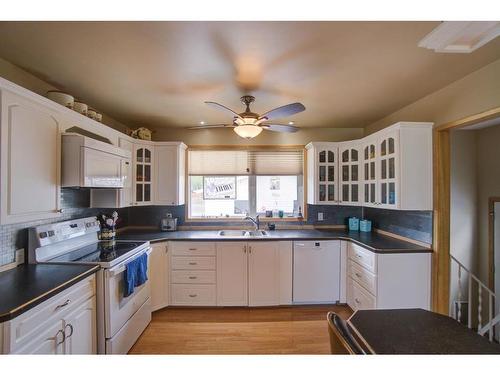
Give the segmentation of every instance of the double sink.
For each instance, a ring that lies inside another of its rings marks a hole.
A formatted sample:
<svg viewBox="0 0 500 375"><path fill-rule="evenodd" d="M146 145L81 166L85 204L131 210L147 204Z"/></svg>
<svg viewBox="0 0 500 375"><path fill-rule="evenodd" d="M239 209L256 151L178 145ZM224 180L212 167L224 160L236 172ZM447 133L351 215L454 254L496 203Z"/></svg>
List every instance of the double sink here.
<svg viewBox="0 0 500 375"><path fill-rule="evenodd" d="M218 236L225 237L263 237L268 235L266 231L262 230L255 230L251 231L243 230L222 230L218 232Z"/></svg>

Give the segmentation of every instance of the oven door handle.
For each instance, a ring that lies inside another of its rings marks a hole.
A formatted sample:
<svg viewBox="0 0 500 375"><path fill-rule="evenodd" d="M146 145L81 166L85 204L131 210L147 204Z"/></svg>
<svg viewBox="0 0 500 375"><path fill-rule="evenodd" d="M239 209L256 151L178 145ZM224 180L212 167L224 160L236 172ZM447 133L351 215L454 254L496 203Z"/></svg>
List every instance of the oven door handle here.
<svg viewBox="0 0 500 375"><path fill-rule="evenodd" d="M137 254L131 257L131 259L127 259L127 263L118 266L114 268L109 269L108 272L109 276L113 277L125 271L126 269L127 264L131 261L136 259L141 256L145 253L149 256L152 252L152 248L150 247L144 252L140 252Z"/></svg>

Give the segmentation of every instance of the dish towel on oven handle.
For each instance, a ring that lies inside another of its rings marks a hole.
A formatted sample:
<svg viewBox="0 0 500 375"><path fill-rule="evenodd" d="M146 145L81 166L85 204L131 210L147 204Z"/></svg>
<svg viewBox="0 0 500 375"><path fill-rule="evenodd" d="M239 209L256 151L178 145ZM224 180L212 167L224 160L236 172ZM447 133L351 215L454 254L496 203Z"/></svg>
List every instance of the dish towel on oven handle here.
<svg viewBox="0 0 500 375"><path fill-rule="evenodd" d="M124 273L124 297L127 297L134 293L134 288L144 284L148 279L147 274L148 256L145 252L144 254L126 264L126 269Z"/></svg>

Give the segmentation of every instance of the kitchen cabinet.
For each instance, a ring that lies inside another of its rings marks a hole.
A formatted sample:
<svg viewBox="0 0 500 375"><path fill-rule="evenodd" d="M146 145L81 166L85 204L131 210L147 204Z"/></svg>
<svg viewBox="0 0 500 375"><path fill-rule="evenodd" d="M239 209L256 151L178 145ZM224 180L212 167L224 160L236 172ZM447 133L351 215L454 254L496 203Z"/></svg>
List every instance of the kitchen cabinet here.
<svg viewBox="0 0 500 375"><path fill-rule="evenodd" d="M60 217L60 159L61 147L60 130L64 119L59 113L29 98L19 96L7 90L1 90L1 130L0 137L1 141L0 160L1 180L0 224L6 224Z"/></svg>
<svg viewBox="0 0 500 375"><path fill-rule="evenodd" d="M360 190L361 186L360 182L361 178L360 167L360 153L358 144L355 142L349 142L346 144L341 144L339 147L339 182L340 186L339 193L339 203L343 205L359 205L361 200Z"/></svg>
<svg viewBox="0 0 500 375"><path fill-rule="evenodd" d="M154 146L137 143L134 146L133 160L134 158L134 171L133 175L134 205L150 205L153 201L153 164Z"/></svg>
<svg viewBox="0 0 500 375"><path fill-rule="evenodd" d="M347 303L353 310L364 309L376 309L415 308L430 309L431 293L430 289L431 271L431 253L410 253L376 254L354 243L347 242L348 255L347 260Z"/></svg>
<svg viewBox="0 0 500 375"><path fill-rule="evenodd" d="M313 142L306 145L307 155L307 178L308 182L307 197L308 204L339 204L338 195L338 148L336 143L328 142Z"/></svg>
<svg viewBox="0 0 500 375"><path fill-rule="evenodd" d="M170 262L169 247L167 242L161 242L159 243L155 243L151 245L152 249L150 256L150 280L149 280L151 287L151 302L152 312L168 306L169 301L170 281Z"/></svg>
<svg viewBox="0 0 500 375"><path fill-rule="evenodd" d="M217 305L222 306L248 306L248 255L247 253L249 245L245 242L217 242Z"/></svg>
<svg viewBox="0 0 500 375"><path fill-rule="evenodd" d="M307 202L311 204L339 204L403 210L432 210L432 123L400 122L360 140L339 143L331 142L314 142L307 145L307 189L308 193Z"/></svg>
<svg viewBox="0 0 500 375"><path fill-rule="evenodd" d="M292 243L287 241L266 241L238 242L217 242L217 305L222 306L266 306L291 304L292 292Z"/></svg>
<svg viewBox="0 0 500 375"><path fill-rule="evenodd" d="M95 276L92 275L45 301L35 307L11 320L3 323L2 329L3 333L3 346L2 353L7 354L96 354L97 348Z"/></svg>
<svg viewBox="0 0 500 375"><path fill-rule="evenodd" d="M170 303L174 305L197 306L214 306L217 304L216 293L216 280L215 276L216 266L216 247L214 242L180 241L180 242L169 242L170 256Z"/></svg>
<svg viewBox="0 0 500 375"><path fill-rule="evenodd" d="M163 142L154 146L154 156L155 160L154 165L154 179L155 183L154 192L154 204L161 205L181 205L185 203L185 163L186 145L177 142L167 143Z"/></svg>

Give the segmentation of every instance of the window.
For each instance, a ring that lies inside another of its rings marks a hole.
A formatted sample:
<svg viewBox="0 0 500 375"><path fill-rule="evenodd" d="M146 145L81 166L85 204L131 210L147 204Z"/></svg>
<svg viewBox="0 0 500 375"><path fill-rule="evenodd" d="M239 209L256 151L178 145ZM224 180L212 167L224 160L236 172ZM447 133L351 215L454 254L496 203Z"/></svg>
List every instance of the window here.
<svg viewBox="0 0 500 375"><path fill-rule="evenodd" d="M299 210L303 208L303 150L271 151L214 151L188 150L188 184L189 188L188 201L188 217L194 219L241 218L247 215L257 215L279 218L286 218L297 217Z"/></svg>

